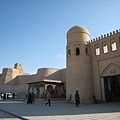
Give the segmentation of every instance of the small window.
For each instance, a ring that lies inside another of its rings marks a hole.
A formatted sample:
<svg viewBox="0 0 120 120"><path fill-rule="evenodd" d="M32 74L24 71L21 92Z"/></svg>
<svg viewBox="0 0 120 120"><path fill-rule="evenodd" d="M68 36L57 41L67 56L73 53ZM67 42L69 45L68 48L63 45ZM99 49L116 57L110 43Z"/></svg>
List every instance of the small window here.
<svg viewBox="0 0 120 120"><path fill-rule="evenodd" d="M108 46L106 45L103 46L103 51L104 53L108 53Z"/></svg>
<svg viewBox="0 0 120 120"><path fill-rule="evenodd" d="M114 41L111 45L112 49L112 51L116 51L117 49L116 41L115 43Z"/></svg>
<svg viewBox="0 0 120 120"><path fill-rule="evenodd" d="M69 57L67 58L71 57L71 52L69 48L68 51L67 57Z"/></svg>
<svg viewBox="0 0 120 120"><path fill-rule="evenodd" d="M76 51L76 55L80 55L80 50L77 46Z"/></svg>
<svg viewBox="0 0 120 120"><path fill-rule="evenodd" d="M88 57L89 56L88 49L89 48L85 48L85 53Z"/></svg>
<svg viewBox="0 0 120 120"><path fill-rule="evenodd" d="M96 54L97 56L100 55L100 48L96 48Z"/></svg>

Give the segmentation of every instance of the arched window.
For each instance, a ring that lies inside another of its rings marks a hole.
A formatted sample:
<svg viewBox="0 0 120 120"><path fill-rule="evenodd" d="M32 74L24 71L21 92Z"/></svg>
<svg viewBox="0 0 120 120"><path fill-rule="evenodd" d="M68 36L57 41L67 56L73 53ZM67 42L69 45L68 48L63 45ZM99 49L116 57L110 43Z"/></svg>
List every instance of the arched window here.
<svg viewBox="0 0 120 120"><path fill-rule="evenodd" d="M67 57L71 57L71 52L69 48L68 50Z"/></svg>
<svg viewBox="0 0 120 120"><path fill-rule="evenodd" d="M76 55L80 55L80 50L77 46L76 51Z"/></svg>
<svg viewBox="0 0 120 120"><path fill-rule="evenodd" d="M85 48L85 54L88 56L89 55L88 48Z"/></svg>

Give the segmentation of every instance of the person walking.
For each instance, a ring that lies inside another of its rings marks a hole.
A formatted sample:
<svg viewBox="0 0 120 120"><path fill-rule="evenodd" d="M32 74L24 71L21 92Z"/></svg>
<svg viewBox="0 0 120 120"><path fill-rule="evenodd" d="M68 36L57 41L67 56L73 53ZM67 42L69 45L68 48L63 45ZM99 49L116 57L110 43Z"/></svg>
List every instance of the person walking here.
<svg viewBox="0 0 120 120"><path fill-rule="evenodd" d="M76 91L75 96L75 104L77 108L80 104L80 97L78 91Z"/></svg>
<svg viewBox="0 0 120 120"><path fill-rule="evenodd" d="M3 96L3 100L7 99L6 98L6 93L4 92Z"/></svg>
<svg viewBox="0 0 120 120"><path fill-rule="evenodd" d="M45 105L49 104L49 106L51 106L51 102L50 98L51 100L51 96L49 92L48 91L47 96L48 102L44 104L47 104Z"/></svg>
<svg viewBox="0 0 120 120"><path fill-rule="evenodd" d="M95 104L98 104L98 102L95 96L95 94L93 94L93 99Z"/></svg>
<svg viewBox="0 0 120 120"><path fill-rule="evenodd" d="M30 103L32 104L32 94L30 92L28 96L27 104Z"/></svg>
<svg viewBox="0 0 120 120"><path fill-rule="evenodd" d="M35 97L33 91L32 94L32 103L36 104L35 103L34 98Z"/></svg>
<svg viewBox="0 0 120 120"><path fill-rule="evenodd" d="M13 99L15 99L15 93L13 91L12 97L13 95Z"/></svg>

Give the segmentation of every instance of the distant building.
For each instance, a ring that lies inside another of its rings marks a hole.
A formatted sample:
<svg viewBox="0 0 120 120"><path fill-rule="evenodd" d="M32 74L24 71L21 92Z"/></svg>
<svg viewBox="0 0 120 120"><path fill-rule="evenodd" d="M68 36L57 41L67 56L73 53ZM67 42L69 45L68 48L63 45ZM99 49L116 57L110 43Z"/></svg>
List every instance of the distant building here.
<svg viewBox="0 0 120 120"><path fill-rule="evenodd" d="M15 68L4 68L1 75L0 76L0 92L2 92L13 93L13 92L17 95L21 97L25 97L29 92L34 92L35 96L41 98L45 98L48 91L51 92L53 98L54 97L65 97L65 69L61 69L47 68L42 68L38 69L37 73L32 75L23 72L22 64L16 63L14 67Z"/></svg>
<svg viewBox="0 0 120 120"><path fill-rule="evenodd" d="M75 96L75 91L78 91L80 95L81 102L84 103L89 103L93 102L93 94L95 94L97 100L106 102L111 101L120 101L120 31L118 30L111 32L110 33L106 35L102 35L96 39L90 40L90 34L88 30L84 27L82 26L75 26L68 30L67 35L66 59L66 67L65 69L43 68L38 69L37 73L32 75L23 72L23 69L21 64L17 63L15 64L14 68L3 68L3 72L0 76L0 92L14 92L20 96L24 96L23 97L30 92L34 92L36 96L36 97L43 98L45 97L47 92L50 91L52 95L52 97L65 97L66 94L66 101L70 102L74 102Z"/></svg>

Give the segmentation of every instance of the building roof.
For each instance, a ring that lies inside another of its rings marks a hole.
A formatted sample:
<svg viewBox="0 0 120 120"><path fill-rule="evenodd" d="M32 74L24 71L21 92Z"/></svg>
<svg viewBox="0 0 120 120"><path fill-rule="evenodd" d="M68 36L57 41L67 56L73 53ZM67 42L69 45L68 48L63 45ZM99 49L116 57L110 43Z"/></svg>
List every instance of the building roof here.
<svg viewBox="0 0 120 120"><path fill-rule="evenodd" d="M77 26L75 26L68 30L67 35L68 37L69 34L76 33L85 33L90 35L89 31L85 28L86 27L75 25Z"/></svg>
<svg viewBox="0 0 120 120"><path fill-rule="evenodd" d="M50 79L42 79L44 80L40 80L27 83L27 84L36 83L43 82L56 83L64 83L60 80L56 80Z"/></svg>

